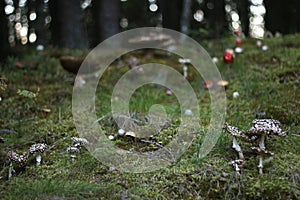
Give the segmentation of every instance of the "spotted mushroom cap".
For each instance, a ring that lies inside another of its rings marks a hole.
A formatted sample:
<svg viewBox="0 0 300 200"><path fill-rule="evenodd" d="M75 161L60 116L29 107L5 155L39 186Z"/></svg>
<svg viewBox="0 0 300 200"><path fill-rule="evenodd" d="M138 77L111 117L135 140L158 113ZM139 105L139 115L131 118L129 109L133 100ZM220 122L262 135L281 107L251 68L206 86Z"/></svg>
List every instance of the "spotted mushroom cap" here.
<svg viewBox="0 0 300 200"><path fill-rule="evenodd" d="M81 145L85 145L89 144L88 140L84 138L73 137L71 138L74 143L79 143Z"/></svg>
<svg viewBox="0 0 300 200"><path fill-rule="evenodd" d="M21 166L25 165L28 159L29 155L29 153L28 153L21 155L13 151L9 151L7 154L8 157L10 161L12 161L16 163Z"/></svg>
<svg viewBox="0 0 300 200"><path fill-rule="evenodd" d="M80 149L76 147L70 146L72 147L68 147L66 151L69 153L80 153Z"/></svg>
<svg viewBox="0 0 300 200"><path fill-rule="evenodd" d="M234 136L238 136L242 134L242 130L241 132L237 127L231 126L226 123L225 124L223 128L233 135Z"/></svg>
<svg viewBox="0 0 300 200"><path fill-rule="evenodd" d="M278 120L268 119L257 119L253 120L253 125L254 126L247 131L246 132L247 135L252 135L267 134L271 136L272 135L277 135L283 137L287 136L287 133L280 128L280 123Z"/></svg>
<svg viewBox="0 0 300 200"><path fill-rule="evenodd" d="M276 155L272 152L265 149L264 149L257 147L251 147L251 149L255 152L260 155L267 156L273 156Z"/></svg>
<svg viewBox="0 0 300 200"><path fill-rule="evenodd" d="M242 167L245 163L245 161L240 159L236 159L238 160L234 160L230 162L230 165L232 166L239 165L237 166Z"/></svg>
<svg viewBox="0 0 300 200"><path fill-rule="evenodd" d="M235 137L237 137L243 139L244 141L251 142L256 140L258 138L255 136L249 136L245 134L243 134L245 133L237 128L238 127L231 126L226 123L225 124L223 127L223 129L224 129L229 132L229 133Z"/></svg>
<svg viewBox="0 0 300 200"><path fill-rule="evenodd" d="M39 152L39 153L43 153L47 148L47 144L41 143L36 143L38 144L33 144L29 149L30 154L33 154Z"/></svg>

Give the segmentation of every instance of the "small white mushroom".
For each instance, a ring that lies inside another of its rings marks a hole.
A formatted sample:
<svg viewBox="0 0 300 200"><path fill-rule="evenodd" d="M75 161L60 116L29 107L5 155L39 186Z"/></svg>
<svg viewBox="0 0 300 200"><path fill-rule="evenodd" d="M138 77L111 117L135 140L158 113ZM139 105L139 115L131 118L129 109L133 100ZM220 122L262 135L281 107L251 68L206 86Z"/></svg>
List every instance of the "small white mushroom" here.
<svg viewBox="0 0 300 200"><path fill-rule="evenodd" d="M114 138L114 136L113 135L109 135L108 138L109 140L113 140Z"/></svg>
<svg viewBox="0 0 300 200"><path fill-rule="evenodd" d="M263 45L262 48L263 51L267 51L269 49L267 45Z"/></svg>
<svg viewBox="0 0 300 200"><path fill-rule="evenodd" d="M188 116L192 116L193 114L192 110L188 109L186 109L184 113L184 115Z"/></svg>
<svg viewBox="0 0 300 200"><path fill-rule="evenodd" d="M191 60L189 59L179 58L178 61L179 63L184 64L191 63Z"/></svg>
<svg viewBox="0 0 300 200"><path fill-rule="evenodd" d="M239 97L239 93L236 91L234 92L233 93L233 98L235 99Z"/></svg>
<svg viewBox="0 0 300 200"><path fill-rule="evenodd" d="M216 63L220 60L216 57L213 57L212 59L213 63Z"/></svg>
<svg viewBox="0 0 300 200"><path fill-rule="evenodd" d="M125 132L126 133L124 129L119 129L118 132L118 136L124 136Z"/></svg>
<svg viewBox="0 0 300 200"><path fill-rule="evenodd" d="M243 53L243 48L239 47L237 47L234 49L235 53L239 53L237 54Z"/></svg>

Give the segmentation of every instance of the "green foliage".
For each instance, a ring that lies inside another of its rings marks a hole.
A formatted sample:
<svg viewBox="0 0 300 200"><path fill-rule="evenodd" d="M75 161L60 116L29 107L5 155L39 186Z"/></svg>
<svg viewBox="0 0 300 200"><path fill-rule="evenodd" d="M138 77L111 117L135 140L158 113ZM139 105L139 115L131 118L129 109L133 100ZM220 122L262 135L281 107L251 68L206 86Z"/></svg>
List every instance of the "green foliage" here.
<svg viewBox="0 0 300 200"><path fill-rule="evenodd" d="M26 98L32 99L36 98L38 95L39 89L36 93L26 90L18 89L17 94L21 96L28 97Z"/></svg>

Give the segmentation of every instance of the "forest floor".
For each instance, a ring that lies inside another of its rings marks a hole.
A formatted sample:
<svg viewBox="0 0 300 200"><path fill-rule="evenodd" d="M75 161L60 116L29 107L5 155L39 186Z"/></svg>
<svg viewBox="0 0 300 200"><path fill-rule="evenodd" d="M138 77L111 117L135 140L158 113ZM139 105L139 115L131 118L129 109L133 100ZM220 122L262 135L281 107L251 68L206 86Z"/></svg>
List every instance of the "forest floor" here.
<svg viewBox="0 0 300 200"><path fill-rule="evenodd" d="M259 175L257 170L258 156L251 151L249 144L242 142L241 145L244 151L246 162L238 175L229 163L237 157L236 152L231 148L232 136L223 132L214 148L205 158L199 159L198 153L210 118L210 95L203 82L193 70L189 71L188 79L196 92L201 110L201 123L203 127L198 132L187 152L172 166L148 173L127 173L116 170L111 166L106 166L95 158L83 147L73 160L67 150L72 143L71 137L78 137L72 115L72 95L75 76L62 68L57 57L69 53L78 55L82 52L71 52L53 49L38 52L30 51L20 56L10 57L6 63L0 67L1 86L0 91L0 136L4 141L0 145L0 199L167 199L300 199L300 65L300 35L289 35L283 37L264 39L262 44L268 46L268 50L264 51L256 45L256 39L243 39L244 53L236 55L235 60L232 64L224 64L222 57L225 48L235 47L235 38L231 37L223 40L207 41L200 43L211 55L219 58L217 65L224 80L230 81L226 89L227 103L226 122L245 130L250 128L252 120L259 118L271 118L281 121L281 129L288 131L288 136L272 138L267 141L267 148L275 153L274 159L264 165L263 174ZM118 129L110 113L110 98L114 85L122 73L128 70L126 61L129 55L124 55L124 67L119 68L118 62L113 63L101 79L102 85L97 88L96 104L98 121L103 131L107 136L114 135L115 139L111 141L114 145L129 150L154 151L162 146L142 142L137 138L116 136ZM153 103L165 103L172 124L152 139L165 146L176 132L178 121L179 106L175 96L167 96L165 87L143 86L137 90L131 99L130 107L135 115L143 115ZM42 165L36 165L34 156L30 158L24 166L13 165L15 172L8 178L10 164L7 154L11 150L21 154L26 152L30 146L36 143L46 143L49 147L42 155ZM137 57L141 63L156 62L167 64L181 70L177 57L160 53L139 51L131 54ZM233 98L234 91L239 93L238 98Z"/></svg>

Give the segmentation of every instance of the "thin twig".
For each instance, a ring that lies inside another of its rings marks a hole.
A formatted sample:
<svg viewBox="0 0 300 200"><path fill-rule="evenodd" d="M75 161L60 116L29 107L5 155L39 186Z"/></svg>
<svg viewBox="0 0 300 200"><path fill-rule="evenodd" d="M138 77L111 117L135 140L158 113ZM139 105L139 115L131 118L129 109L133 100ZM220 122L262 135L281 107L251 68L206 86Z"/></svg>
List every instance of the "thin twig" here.
<svg viewBox="0 0 300 200"><path fill-rule="evenodd" d="M164 148L164 146L154 141L151 141L142 139L142 140L139 141L143 142L153 144L161 148Z"/></svg>

